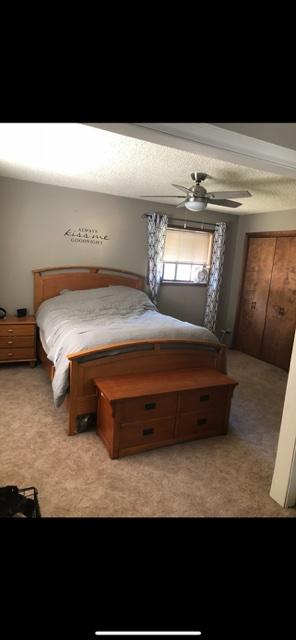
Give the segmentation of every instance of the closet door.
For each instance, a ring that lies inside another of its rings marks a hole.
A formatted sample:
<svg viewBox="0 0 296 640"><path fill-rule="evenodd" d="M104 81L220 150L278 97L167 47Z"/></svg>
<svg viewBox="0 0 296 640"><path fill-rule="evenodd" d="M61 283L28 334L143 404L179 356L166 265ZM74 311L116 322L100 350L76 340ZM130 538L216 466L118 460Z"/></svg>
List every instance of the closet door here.
<svg viewBox="0 0 296 640"><path fill-rule="evenodd" d="M255 357L260 357L263 334L264 330L268 297L275 251L276 242L276 238L266 237L249 238L245 271L240 307L236 343L236 348L246 353Z"/></svg>
<svg viewBox="0 0 296 640"><path fill-rule="evenodd" d="M278 237L276 243L275 254L270 286L270 291L268 301L264 333L260 358L264 360L284 369L288 370L290 361L296 324L296 236L292 237Z"/></svg>

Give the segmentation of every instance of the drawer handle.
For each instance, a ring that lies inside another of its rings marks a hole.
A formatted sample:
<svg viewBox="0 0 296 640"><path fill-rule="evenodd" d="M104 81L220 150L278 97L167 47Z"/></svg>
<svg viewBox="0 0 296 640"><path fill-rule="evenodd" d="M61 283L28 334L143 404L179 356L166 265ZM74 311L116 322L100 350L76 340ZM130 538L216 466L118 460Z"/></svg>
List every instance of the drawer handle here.
<svg viewBox="0 0 296 640"><path fill-rule="evenodd" d="M13 341L8 341L8 344L13 344Z"/></svg>
<svg viewBox="0 0 296 640"><path fill-rule="evenodd" d="M202 425L207 423L207 419L205 418L201 418L197 420L197 425Z"/></svg>
<svg viewBox="0 0 296 640"><path fill-rule="evenodd" d="M144 406L145 410L151 410L156 408L156 402L151 402L153 403L146 403Z"/></svg>
<svg viewBox="0 0 296 640"><path fill-rule="evenodd" d="M143 435L144 436L149 435L154 433L154 428L148 428L144 429L142 433Z"/></svg>
<svg viewBox="0 0 296 640"><path fill-rule="evenodd" d="M13 329L8 329L8 332L11 332L9 333L13 332Z"/></svg>
<svg viewBox="0 0 296 640"><path fill-rule="evenodd" d="M13 353L7 353L9 354L7 355L12 357L13 355Z"/></svg>
<svg viewBox="0 0 296 640"><path fill-rule="evenodd" d="M209 399L209 395L202 395L204 396L200 396L200 401L208 401Z"/></svg>

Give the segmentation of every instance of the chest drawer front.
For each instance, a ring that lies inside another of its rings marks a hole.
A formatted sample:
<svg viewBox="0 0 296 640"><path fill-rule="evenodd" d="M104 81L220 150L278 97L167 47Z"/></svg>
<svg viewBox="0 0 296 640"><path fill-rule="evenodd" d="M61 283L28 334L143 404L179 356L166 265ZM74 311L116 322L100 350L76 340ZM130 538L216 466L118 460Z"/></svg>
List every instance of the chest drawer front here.
<svg viewBox="0 0 296 640"><path fill-rule="evenodd" d="M7 348L9 349L19 347L34 347L35 341L34 335L30 336L17 336L11 335L8 337L0 337L0 348Z"/></svg>
<svg viewBox="0 0 296 640"><path fill-rule="evenodd" d="M35 327L32 323L32 325L15 325L9 324L5 326L0 326L0 337L19 336L34 336L35 332Z"/></svg>
<svg viewBox="0 0 296 640"><path fill-rule="evenodd" d="M196 413L186 414L182 414L178 417L176 435L177 437L188 436L195 436L204 437L212 435L217 435L226 432L227 424L225 425L227 416L225 409L221 408L210 409Z"/></svg>
<svg viewBox="0 0 296 640"><path fill-rule="evenodd" d="M13 344L11 349L6 349L0 348L0 361L9 361L29 359L35 359L35 352L34 348L13 348Z"/></svg>
<svg viewBox="0 0 296 640"><path fill-rule="evenodd" d="M209 408L213 408L217 406L223 406L226 404L228 395L228 386L222 386L220 387L211 387L200 389L184 391L181 392L180 403L180 410L182 413L196 411L203 411Z"/></svg>
<svg viewBox="0 0 296 640"><path fill-rule="evenodd" d="M155 417L168 416L172 416L175 414L177 406L177 393L169 393L167 394L148 396L124 400L120 404L120 421L125 422L152 419Z"/></svg>
<svg viewBox="0 0 296 640"><path fill-rule="evenodd" d="M175 418L161 418L147 421L139 421L132 423L124 424L120 424L119 445L120 449L145 444L161 442L174 438Z"/></svg>

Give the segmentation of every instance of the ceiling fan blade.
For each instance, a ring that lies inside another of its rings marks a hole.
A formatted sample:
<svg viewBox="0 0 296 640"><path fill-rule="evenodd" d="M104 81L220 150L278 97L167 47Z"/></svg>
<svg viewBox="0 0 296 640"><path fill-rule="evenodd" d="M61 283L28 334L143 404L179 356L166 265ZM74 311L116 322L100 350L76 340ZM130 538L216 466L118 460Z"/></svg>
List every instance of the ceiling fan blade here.
<svg viewBox="0 0 296 640"><path fill-rule="evenodd" d="M186 187L180 185L172 184L172 186L173 186L184 191L186 193L190 192L191 190L190 188L186 188Z"/></svg>
<svg viewBox="0 0 296 640"><path fill-rule="evenodd" d="M235 208L241 206L242 203L226 199L218 199L214 198L216 199L209 199L208 202L209 204Z"/></svg>
<svg viewBox="0 0 296 640"><path fill-rule="evenodd" d="M241 198L250 197L253 195L248 191L225 191L223 192L208 192L207 195L210 199L221 198L234 198L238 197Z"/></svg>
<svg viewBox="0 0 296 640"><path fill-rule="evenodd" d="M175 195L176 194L171 194L169 195L143 195L139 197L144 198L163 198L161 197L170 198L183 198L183 196Z"/></svg>
<svg viewBox="0 0 296 640"><path fill-rule="evenodd" d="M187 202L187 197L184 201L183 199L183 203L182 201L179 205L178 204L176 208L183 207L186 202Z"/></svg>

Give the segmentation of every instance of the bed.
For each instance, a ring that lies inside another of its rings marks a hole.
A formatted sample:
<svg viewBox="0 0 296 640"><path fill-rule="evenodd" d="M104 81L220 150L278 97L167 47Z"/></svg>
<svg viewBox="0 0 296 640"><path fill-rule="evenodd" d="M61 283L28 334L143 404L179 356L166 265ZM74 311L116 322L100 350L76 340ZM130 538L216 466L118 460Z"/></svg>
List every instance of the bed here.
<svg viewBox="0 0 296 640"><path fill-rule="evenodd" d="M94 379L148 372L161 372L183 369L211 369L226 373L226 360L225 347L207 329L160 314L145 292L144 276L111 268L67 266L34 270L34 304L38 330L37 355L52 381L53 389L60 375L59 368L62 360L63 378L61 392L54 399L56 406L65 405L69 413L68 434L73 435L83 430L86 423L97 417L97 392ZM54 332L57 337L56 343L51 339ZM77 333L80 337L80 342L75 342ZM92 334L94 321L96 331Z"/></svg>

